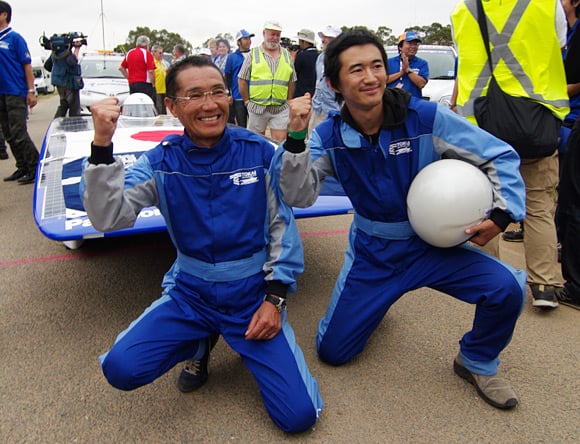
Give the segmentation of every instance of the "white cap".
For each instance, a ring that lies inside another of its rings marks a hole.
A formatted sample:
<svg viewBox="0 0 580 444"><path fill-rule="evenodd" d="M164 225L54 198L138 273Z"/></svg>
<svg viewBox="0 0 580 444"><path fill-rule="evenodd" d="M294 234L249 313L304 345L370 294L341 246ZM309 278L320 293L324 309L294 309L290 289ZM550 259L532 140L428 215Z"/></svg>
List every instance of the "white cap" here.
<svg viewBox="0 0 580 444"><path fill-rule="evenodd" d="M251 38L255 36L255 34L251 33L244 29L240 29L236 34L235 39L237 41L242 38Z"/></svg>
<svg viewBox="0 0 580 444"><path fill-rule="evenodd" d="M321 38L325 36L328 37L334 38L341 34L342 30L331 25L329 25L325 27L323 31L318 32L319 37Z"/></svg>
<svg viewBox="0 0 580 444"><path fill-rule="evenodd" d="M211 56L211 52L209 48L206 48L204 47L200 49L198 55L206 55Z"/></svg>
<svg viewBox="0 0 580 444"><path fill-rule="evenodd" d="M275 20L270 20L266 21L263 28L265 29L277 31L281 32L282 31L282 27L279 21Z"/></svg>

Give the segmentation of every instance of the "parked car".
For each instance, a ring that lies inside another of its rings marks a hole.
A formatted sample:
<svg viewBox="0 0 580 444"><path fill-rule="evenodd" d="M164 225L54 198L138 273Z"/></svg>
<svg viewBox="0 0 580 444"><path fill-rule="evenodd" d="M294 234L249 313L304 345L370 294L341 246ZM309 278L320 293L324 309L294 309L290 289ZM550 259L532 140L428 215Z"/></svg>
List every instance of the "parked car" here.
<svg viewBox="0 0 580 444"><path fill-rule="evenodd" d="M123 55L105 52L97 54L86 54L82 56L80 61L84 87L80 92L81 114L90 114L90 106L94 103L106 97L117 97L121 106L129 95L129 85L127 80L118 69L123 59Z"/></svg>
<svg viewBox="0 0 580 444"><path fill-rule="evenodd" d="M44 68L45 57L33 57L32 62L32 67L34 78L34 86L37 94L49 94L55 92L55 86L51 82L51 73Z"/></svg>
<svg viewBox="0 0 580 444"><path fill-rule="evenodd" d="M451 46L429 45L420 45L417 56L427 61L429 65L429 79L427 84L423 89L423 97L428 100L436 102L449 107L451 103L451 97L453 90L456 74L456 61L457 57L455 49ZM389 58L398 55L398 48L395 46L389 46L385 48Z"/></svg>

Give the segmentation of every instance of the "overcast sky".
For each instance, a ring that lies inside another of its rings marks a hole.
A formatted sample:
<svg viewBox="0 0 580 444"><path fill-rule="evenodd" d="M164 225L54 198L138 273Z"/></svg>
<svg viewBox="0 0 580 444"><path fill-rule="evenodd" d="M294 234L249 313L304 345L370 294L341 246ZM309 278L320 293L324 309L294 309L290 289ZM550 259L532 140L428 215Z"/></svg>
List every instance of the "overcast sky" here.
<svg viewBox="0 0 580 444"><path fill-rule="evenodd" d="M103 49L103 33L101 24L104 20L104 39L108 50L125 41L129 31L141 26L178 33L195 47L219 33L229 33L233 35L242 27L255 34L254 44L260 42L262 27L266 19L277 19L283 27L282 36L294 38L300 28L308 28L317 32L329 24L337 26L348 26L363 25L374 30L381 26L388 26L396 34L403 32L406 27L416 25L429 25L435 21L445 25L450 23L450 13L458 0L355 0L351 2L323 0L292 0L269 2L254 0L189 1L181 0L142 0L138 1L110 0L52 0L48 1L30 0L6 0L11 4L13 11L11 26L26 39L32 55L42 55L46 52L40 47L39 38L44 31L49 36L55 33L82 32L89 37L89 50ZM101 16L101 2L104 7Z"/></svg>

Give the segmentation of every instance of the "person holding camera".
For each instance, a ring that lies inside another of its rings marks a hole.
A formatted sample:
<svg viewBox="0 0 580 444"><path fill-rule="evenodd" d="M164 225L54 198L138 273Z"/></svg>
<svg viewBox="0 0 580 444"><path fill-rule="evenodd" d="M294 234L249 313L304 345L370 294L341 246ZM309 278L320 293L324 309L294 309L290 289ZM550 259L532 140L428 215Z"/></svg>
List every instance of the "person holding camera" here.
<svg viewBox="0 0 580 444"><path fill-rule="evenodd" d="M44 64L44 68L52 74L51 79L51 83L56 86L60 101L57 109L53 118L66 117L68 111L69 117L81 116L80 95L79 91L83 88L84 84L81 75L81 69L78 59L78 55L83 42L83 38L76 38L71 34L64 36L56 36L63 37L68 40L67 45L63 48L57 48L53 46L51 54Z"/></svg>

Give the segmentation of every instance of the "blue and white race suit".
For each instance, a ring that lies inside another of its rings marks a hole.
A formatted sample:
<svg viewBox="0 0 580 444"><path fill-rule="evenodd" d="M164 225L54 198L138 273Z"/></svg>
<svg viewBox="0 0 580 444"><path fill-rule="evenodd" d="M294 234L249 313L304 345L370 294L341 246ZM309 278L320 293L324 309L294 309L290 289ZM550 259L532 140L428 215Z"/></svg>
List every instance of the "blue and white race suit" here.
<svg viewBox="0 0 580 444"><path fill-rule="evenodd" d="M384 98L385 119L380 133L367 137L357 128L347 108L334 113L313 132L306 148L291 150L288 140L276 154L275 163L285 201L292 206L305 207L314 203L326 176L334 177L341 183L355 210L343 267L337 280L327 312L320 322L317 337L317 349L321 359L335 365L343 364L362 351L369 338L389 309L404 293L426 286L476 305L473 329L464 335L460 343L460 355L465 366L474 373L492 375L497 372L499 354L509 342L525 299L525 274L471 246L465 245L452 248L436 248L422 241L413 231L407 217L406 197L411 181L424 166L443 157L460 159L479 167L488 177L494 187L494 203L490 218L504 229L512 221L521 221L524 216L524 185L519 172L519 157L512 148L449 110L430 102L410 96L404 91L387 89Z"/></svg>
<svg viewBox="0 0 580 444"><path fill-rule="evenodd" d="M263 302L267 291L285 297L287 289L294 290L297 276L303 271L303 250L291 208L281 201L279 191L271 186L269 169L275 148L263 138L242 128L226 128L221 141L211 148L197 148L187 136L168 136L155 148L145 153L125 172L121 160L113 160L112 147L105 156L102 147L94 148L84 171L84 205L94 227L105 232L131 226L142 208L156 205L164 216L169 234L177 250L177 259L165 277L163 294L143 314L118 336L111 350L100 358L104 373L112 385L121 389L130 390L149 383L185 359L200 359L205 351L208 337L220 334L241 357L257 381L266 408L274 423L287 432L303 431L315 424L323 405L316 380L310 373L284 312L281 332L269 341L249 341L244 336L253 315Z"/></svg>

